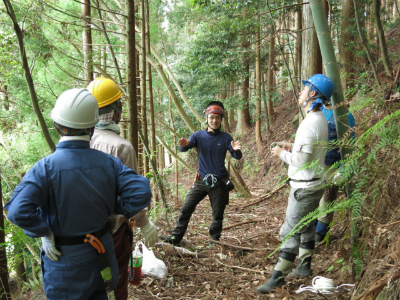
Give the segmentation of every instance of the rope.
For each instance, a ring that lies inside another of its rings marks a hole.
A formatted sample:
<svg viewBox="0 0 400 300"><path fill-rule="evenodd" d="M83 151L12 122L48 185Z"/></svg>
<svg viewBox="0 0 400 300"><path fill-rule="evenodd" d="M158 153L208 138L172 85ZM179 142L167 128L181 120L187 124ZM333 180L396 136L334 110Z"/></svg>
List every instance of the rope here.
<svg viewBox="0 0 400 300"><path fill-rule="evenodd" d="M310 291L314 293L331 294L335 292L338 292L339 288L344 287L348 287L347 290L350 290L353 286L354 288L354 284L343 284L339 286L335 287L333 280L331 279L319 276L317 276L313 278L312 283L312 287L303 287L303 285L302 284L296 292L296 293L300 293L306 291Z"/></svg>
<svg viewBox="0 0 400 300"><path fill-rule="evenodd" d="M206 184L207 185L209 185L207 178L208 180L208 177L211 177L211 187L214 187L214 185L217 181L217 177L216 176L218 175L212 174L209 174L205 175L205 176L203 180Z"/></svg>

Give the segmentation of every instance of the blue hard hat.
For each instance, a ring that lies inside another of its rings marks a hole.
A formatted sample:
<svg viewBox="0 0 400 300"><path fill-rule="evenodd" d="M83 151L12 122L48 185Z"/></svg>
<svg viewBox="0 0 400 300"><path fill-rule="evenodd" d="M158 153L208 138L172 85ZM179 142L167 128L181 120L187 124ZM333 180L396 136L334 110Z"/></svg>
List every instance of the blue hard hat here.
<svg viewBox="0 0 400 300"><path fill-rule="evenodd" d="M310 84L317 88L321 93L325 96L326 100L329 100L333 93L334 89L334 85L331 79L325 75L321 74L316 74L312 76L307 80L301 80L304 85Z"/></svg>

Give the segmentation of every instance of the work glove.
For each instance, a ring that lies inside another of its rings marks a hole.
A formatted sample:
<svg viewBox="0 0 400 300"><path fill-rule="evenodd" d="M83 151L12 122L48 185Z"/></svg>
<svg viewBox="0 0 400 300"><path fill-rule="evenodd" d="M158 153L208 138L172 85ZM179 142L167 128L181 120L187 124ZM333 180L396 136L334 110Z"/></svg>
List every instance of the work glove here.
<svg viewBox="0 0 400 300"><path fill-rule="evenodd" d="M61 255L61 251L60 253L56 248L55 244L54 235L52 231L51 231L49 236L42 237L42 245L43 249L50 260L54 261L58 261L58 256Z"/></svg>
<svg viewBox="0 0 400 300"><path fill-rule="evenodd" d="M142 235L144 236L145 241L145 245L148 247L153 247L154 245L158 240L158 234L156 226L150 221L147 224L140 228L141 230Z"/></svg>

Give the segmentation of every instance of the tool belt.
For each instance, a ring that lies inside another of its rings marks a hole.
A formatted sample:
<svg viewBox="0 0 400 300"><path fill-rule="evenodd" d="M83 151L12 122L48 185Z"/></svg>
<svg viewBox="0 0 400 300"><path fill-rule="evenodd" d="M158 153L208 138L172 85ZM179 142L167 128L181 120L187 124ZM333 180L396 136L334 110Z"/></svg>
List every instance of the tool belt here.
<svg viewBox="0 0 400 300"><path fill-rule="evenodd" d="M82 235L82 236L71 237L67 237L55 236L55 244L61 246L69 246L73 245L84 244L85 242L86 235ZM106 226L100 230L90 234L94 236L100 238L104 236L109 230L110 229Z"/></svg>
<svg viewBox="0 0 400 300"><path fill-rule="evenodd" d="M301 180L293 179L289 178L289 181L298 182L308 182L317 181L321 179L322 178L315 178L308 180Z"/></svg>

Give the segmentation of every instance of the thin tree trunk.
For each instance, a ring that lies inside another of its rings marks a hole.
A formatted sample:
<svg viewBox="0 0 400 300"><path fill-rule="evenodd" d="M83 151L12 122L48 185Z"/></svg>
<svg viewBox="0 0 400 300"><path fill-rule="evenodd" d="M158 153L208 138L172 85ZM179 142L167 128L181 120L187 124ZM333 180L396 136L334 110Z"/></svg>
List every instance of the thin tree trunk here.
<svg viewBox="0 0 400 300"><path fill-rule="evenodd" d="M360 39L364 49L366 53L372 69L375 79L378 85L380 85L380 82L378 77L377 74L375 63L372 57L368 46L367 41L364 36L362 32L359 15L358 13L357 0L353 0L354 7L354 11L356 22L357 27Z"/></svg>
<svg viewBox="0 0 400 300"><path fill-rule="evenodd" d="M6 248L5 241L4 220L4 215L2 212L0 215L0 246L0 281L1 279L0 286L0 298L1 300L5 300L9 299L10 292L10 288L8 278L10 277L9 274L7 262ZM0 199L1 211L3 211L3 198L1 184L1 175L0 178Z"/></svg>
<svg viewBox="0 0 400 300"><path fill-rule="evenodd" d="M133 146L136 151L137 159L139 150L138 147L138 129L137 106L137 99L136 76L136 69L135 46L135 11L134 2L134 0L126 1L126 13L127 17L126 26L127 39L126 41L127 81L128 110L128 118L130 122L128 129L128 140Z"/></svg>
<svg viewBox="0 0 400 300"><path fill-rule="evenodd" d="M5 83L4 83L2 91L0 85L0 91L1 92L3 96L2 97L2 109L5 110L9 110L9 100L8 89L8 85Z"/></svg>
<svg viewBox="0 0 400 300"><path fill-rule="evenodd" d="M245 76L242 83L241 89L242 103L238 116L238 121L236 129L236 133L240 136L246 135L248 131L251 126L251 120L249 112L249 102L250 78L249 74L250 70L250 65L248 55L246 51L249 47L250 44L248 40L248 37L244 37L242 42L242 46L245 51L243 55L242 60Z"/></svg>
<svg viewBox="0 0 400 300"><path fill-rule="evenodd" d="M25 247L23 247L18 246L14 248L14 257L16 260L16 264L15 269L16 275L18 282L18 288L21 289L24 287L23 283L27 281L26 271L24 262L23 249Z"/></svg>
<svg viewBox="0 0 400 300"><path fill-rule="evenodd" d="M108 45L110 45L109 47L113 62L118 75L119 81L121 84L123 81L120 68L119 69L118 61L115 54L112 45L111 47L111 42L108 36L105 25L103 21L101 21L102 28L103 32L104 35ZM97 1L97 7L98 11L99 19L102 20L102 15L100 7L99 0L95 0ZM125 92L127 94L126 90L124 89L123 89Z"/></svg>
<svg viewBox="0 0 400 300"><path fill-rule="evenodd" d="M142 142L148 144L147 117L146 110L147 103L146 92L146 63L147 65L146 58L146 38L147 34L146 29L146 17L145 0L141 0L141 20L142 18L141 27L142 31L141 40L142 45L141 78L141 118L142 122L141 126L145 141ZM148 157L143 150L143 173L145 177L149 170L149 162Z"/></svg>
<svg viewBox="0 0 400 300"><path fill-rule="evenodd" d="M223 121L223 125L225 132L231 132L230 126L229 123L229 114L227 110L225 110L224 115ZM220 98L223 103L226 100L227 96L227 90L225 86L220 93Z"/></svg>
<svg viewBox="0 0 400 300"><path fill-rule="evenodd" d="M269 50L268 74L268 102L267 100L268 108L268 119L269 125L271 128L275 121L275 115L272 101L273 97L274 87L274 81L273 79L274 73L275 51L274 53L275 41L275 36L273 32L273 28L271 25L270 29Z"/></svg>
<svg viewBox="0 0 400 300"><path fill-rule="evenodd" d="M174 175L175 187L174 195L175 201L175 206L177 206L179 201L179 189L178 191L179 185L179 171L178 164L176 161L175 166L175 177ZM172 109L172 102L170 97L169 102L169 111L171 123L171 127L175 132L175 127L173 118ZM173 136L174 144L174 150L176 154L178 150L177 147L177 140L176 135Z"/></svg>
<svg viewBox="0 0 400 300"><path fill-rule="evenodd" d="M294 73L297 90L299 90L301 85L301 73L302 51L302 8L300 5L296 8L295 17L296 42L295 45L295 54ZM299 4L303 1L301 0L297 0L297 3Z"/></svg>
<svg viewBox="0 0 400 300"><path fill-rule="evenodd" d="M230 85L230 97L232 97L232 99L235 95L235 85L234 81L231 81L229 87ZM234 122L234 109L230 109L229 114L229 123L231 126Z"/></svg>
<svg viewBox="0 0 400 300"><path fill-rule="evenodd" d="M83 46L84 62L84 73L86 87L93 79L93 56L91 28L91 17L90 0L83 0L81 5L82 11L82 20L83 24L82 39Z"/></svg>
<svg viewBox="0 0 400 300"><path fill-rule="evenodd" d="M381 21L380 14L381 4L380 0L373 0L373 8L374 16L377 32L382 59L386 73L388 76L392 77L392 67L390 63L384 32Z"/></svg>
<svg viewBox="0 0 400 300"><path fill-rule="evenodd" d="M342 85L345 90L354 86L353 80L354 76L353 71L353 57L351 45L351 42L355 40L355 36L352 34L354 26L354 11L353 0L342 0L342 12L343 14L341 26L341 40L339 44L339 49L340 59L342 67L342 72L345 76L342 77Z"/></svg>
<svg viewBox="0 0 400 300"><path fill-rule="evenodd" d="M8 14L12 20L15 32L17 36L22 63L25 74L26 79L32 103L33 109L38 119L42 132L47 143L51 151L55 152L55 146L54 142L51 137L41 111L39 105L33 81L27 59L23 39L23 35L21 30L19 26L10 0L3 0Z"/></svg>
<svg viewBox="0 0 400 300"><path fill-rule="evenodd" d="M261 69L261 60L260 31L260 27L259 25L257 26L256 37L256 77L256 127L255 125L256 141L258 151L261 151L262 147L261 124ZM260 19L258 15L258 24Z"/></svg>
<svg viewBox="0 0 400 300"><path fill-rule="evenodd" d="M266 76L267 78L268 74L262 74L262 90L264 102L264 106L266 119L266 129L267 135L270 135L271 133L271 129L269 120L269 116L267 99L266 95L265 78Z"/></svg>
<svg viewBox="0 0 400 300"><path fill-rule="evenodd" d="M156 127L155 122L154 103L153 90L153 86L151 65L148 61L147 65L148 79L149 80L148 85L149 95L150 117L150 123L151 141L150 146L151 144L151 149L150 161L152 166L157 166L156 159L156 140L155 133ZM147 32L146 45L147 53L150 53L150 40L149 17L149 5L148 0L146 0L146 34ZM156 176L153 176L152 181L153 187L155 187L157 183L157 179ZM159 202L159 197L158 193L155 193L155 203ZM159 171L153 170L154 173Z"/></svg>

